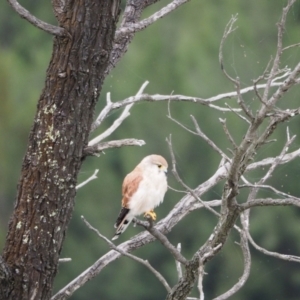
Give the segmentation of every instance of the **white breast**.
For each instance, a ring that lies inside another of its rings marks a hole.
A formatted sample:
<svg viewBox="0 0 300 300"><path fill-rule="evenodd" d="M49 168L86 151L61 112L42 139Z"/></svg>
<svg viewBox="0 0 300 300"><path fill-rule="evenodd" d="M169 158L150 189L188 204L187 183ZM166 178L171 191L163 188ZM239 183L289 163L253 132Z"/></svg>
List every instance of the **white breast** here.
<svg viewBox="0 0 300 300"><path fill-rule="evenodd" d="M165 194L167 190L167 181L166 176L163 172L159 172L155 169L147 171L149 172L144 173L143 180L141 181L137 190L130 200L129 205L130 213L133 217L144 213L148 211L152 210L162 202Z"/></svg>

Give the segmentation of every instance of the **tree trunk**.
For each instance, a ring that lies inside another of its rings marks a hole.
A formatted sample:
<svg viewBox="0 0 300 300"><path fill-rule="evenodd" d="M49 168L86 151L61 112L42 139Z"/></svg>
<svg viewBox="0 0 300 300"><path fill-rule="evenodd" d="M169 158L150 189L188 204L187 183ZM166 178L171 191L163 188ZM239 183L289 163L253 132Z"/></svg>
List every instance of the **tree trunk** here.
<svg viewBox="0 0 300 300"><path fill-rule="evenodd" d="M58 261L64 239L65 233L73 212L77 176L81 166L83 149L87 143L94 110L104 78L104 73L108 65L119 9L120 0L107 1L103 0L94 0L76 1L68 0L63 8L61 2L52 2L60 26L69 33L64 37L55 37L52 57L47 72L45 86L38 103L37 111L32 129L30 133L27 151L23 163L14 211L10 221L3 257L11 272L10 285L3 281L0 282L0 295L8 295L7 299L49 299L51 296L53 281L57 271Z"/></svg>

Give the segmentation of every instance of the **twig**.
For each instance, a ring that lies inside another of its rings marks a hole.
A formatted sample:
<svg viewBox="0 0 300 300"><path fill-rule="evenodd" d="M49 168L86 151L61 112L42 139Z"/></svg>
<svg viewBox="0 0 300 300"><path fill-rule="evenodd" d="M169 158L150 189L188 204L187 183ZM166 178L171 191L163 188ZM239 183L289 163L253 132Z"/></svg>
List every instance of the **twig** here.
<svg viewBox="0 0 300 300"><path fill-rule="evenodd" d="M273 191L273 192L277 194L288 198L292 198L296 199L297 197L291 195L278 190L272 186L268 185L258 184L254 184L246 183L248 184L240 185L239 188L248 188L246 187L255 188L260 188L269 189ZM299 200L300 202L300 198L298 198Z"/></svg>
<svg viewBox="0 0 300 300"><path fill-rule="evenodd" d="M172 172L176 180L196 199L201 203L204 207L215 215L219 217L220 215L220 214L210 207L206 202L202 201L190 187L186 185L180 177L177 171L176 165L176 161L174 153L172 144L171 135L166 139L169 149L171 155L172 167Z"/></svg>
<svg viewBox="0 0 300 300"><path fill-rule="evenodd" d="M91 132L93 131L100 126L103 121L107 116L112 109L113 105L112 101L111 100L111 95L109 91L106 96L106 105L102 110L97 118L93 123L91 127Z"/></svg>
<svg viewBox="0 0 300 300"><path fill-rule="evenodd" d="M231 92L233 93L228 93L220 94L216 96L205 99L204 98L185 96L187 95L164 95L156 94L152 95L146 94L142 94L139 96L132 96L120 101L113 103L112 109L117 109L128 105L129 104L145 101L152 102L168 101L177 102L191 102L197 104L201 104L223 112L235 111L238 112L242 110L239 108L228 109L226 108L214 105L212 103L220 100L229 98L233 98L237 96L235 92ZM251 89L245 89L245 93L251 91Z"/></svg>
<svg viewBox="0 0 300 300"><path fill-rule="evenodd" d="M254 117L251 111L246 105L244 100L240 92L240 81L238 77L235 79L235 83L238 97L237 100L237 102L244 112L251 122L252 121L254 120Z"/></svg>
<svg viewBox="0 0 300 300"><path fill-rule="evenodd" d="M267 103L268 101L268 105L274 105L276 101L273 97L269 100L267 100L271 84L278 71L280 62L280 59L282 55L282 47L283 35L286 22L286 18L289 11L292 5L294 4L295 0L289 0L287 6L283 8L283 9L280 22L277 24L278 28L277 41L277 49L276 53L270 73L270 75L267 81L263 96L262 95L263 102Z"/></svg>
<svg viewBox="0 0 300 300"><path fill-rule="evenodd" d="M180 280L182 277L182 270L181 263L179 261L175 260L176 268L178 276L178 280ZM178 243L177 248L177 250L180 254L181 250L181 243Z"/></svg>
<svg viewBox="0 0 300 300"><path fill-rule="evenodd" d="M300 207L300 199L298 198L294 198L290 197L288 198L283 199L265 198L261 198L257 199L244 203L240 204L239 207L240 210L246 210L254 207L263 206L295 206Z"/></svg>
<svg viewBox="0 0 300 300"><path fill-rule="evenodd" d="M81 216L81 217L89 229L90 229L96 233L101 239L105 240L112 249L118 252L123 255L128 257L142 264L148 268L158 279L164 286L168 292L172 291L171 290L171 289L164 277L154 268L151 265L147 260L144 260L136 256L124 251L118 247L106 237L103 235L87 221L84 217L85 216Z"/></svg>
<svg viewBox="0 0 300 300"><path fill-rule="evenodd" d="M198 273L199 273L198 278L198 282L197 286L199 293L199 300L204 300L205 294L204 296L203 285L203 279L205 274L204 269L204 265L202 262L199 264Z"/></svg>
<svg viewBox="0 0 300 300"><path fill-rule="evenodd" d="M251 263L251 256L248 243L247 236L246 232L244 230L240 232L240 246L243 254L244 262L244 270L242 275L234 286L223 294L213 299L216 300L223 300L227 299L237 292L245 284L248 278L250 273Z"/></svg>
<svg viewBox="0 0 300 300"><path fill-rule="evenodd" d="M276 159L280 158L278 165L283 164L284 164L293 160L298 157L300 157L300 149L298 149L290 153L288 153L281 157L281 156L267 158L257 162L251 164L246 167L246 170L249 171L272 164Z"/></svg>
<svg viewBox="0 0 300 300"><path fill-rule="evenodd" d="M296 43L296 44L291 45L283 48L282 51L285 51L291 48L295 47L299 47L300 45L300 43Z"/></svg>
<svg viewBox="0 0 300 300"><path fill-rule="evenodd" d="M123 36L141 31L157 21L158 19L162 18L176 9L180 6L184 4L190 0L173 0L172 2L161 9L149 17L141 21L135 23L133 22L129 23L128 22L126 26L122 26L116 33L116 39L120 39Z"/></svg>
<svg viewBox="0 0 300 300"><path fill-rule="evenodd" d="M62 36L66 35L66 31L63 28L49 24L37 18L33 15L27 10L18 3L17 0L8 0L8 2L11 6L22 18L26 20L32 24L36 27L43 30L48 33L58 36Z"/></svg>
<svg viewBox="0 0 300 300"><path fill-rule="evenodd" d="M236 30L236 28L233 28L233 26L237 20L237 13L236 15L231 17L225 28L221 41L219 49L219 61L221 68L221 69L224 74L229 80L235 84L236 84L236 80L231 77L226 71L224 67L223 54L223 49L224 43L227 38L230 34ZM238 92L237 93L238 95Z"/></svg>
<svg viewBox="0 0 300 300"><path fill-rule="evenodd" d="M219 118L220 123L221 123L226 136L228 140L229 140L233 147L234 150L235 148L236 150L237 146L227 127L226 123L226 119L223 119Z"/></svg>
<svg viewBox="0 0 300 300"><path fill-rule="evenodd" d="M258 91L257 85L259 81L267 77L266 76L266 75L270 67L271 63L273 59L272 56L270 60L269 60L267 65L262 75L261 75L255 80L253 80L254 88L255 93L257 97L263 105L267 105L267 104L263 99L261 95Z"/></svg>
<svg viewBox="0 0 300 300"><path fill-rule="evenodd" d="M148 218L148 223L146 226L145 222L141 222L140 220L136 219L135 222L137 225L141 225L158 240L162 243L161 244L165 246L177 261L186 266L188 262L182 255L169 241L166 236L153 226L153 220L150 218Z"/></svg>
<svg viewBox="0 0 300 300"><path fill-rule="evenodd" d="M191 116L190 116L193 122L196 129L197 134L208 143L208 145L212 147L212 149L216 151L216 152L220 154L220 156L228 161L231 161L229 157L218 147L216 146L214 142L207 137L201 130L196 120L192 114Z"/></svg>
<svg viewBox="0 0 300 300"><path fill-rule="evenodd" d="M239 108L230 108L226 103L227 108L222 107L213 105L212 103L225 99L229 99L236 98L238 95L236 91L232 92L224 93L218 95L207 98L192 97L184 95L164 95L156 94L152 95L146 94L142 94L139 96L132 96L120 101L111 104L110 108L107 107L103 108L110 111L124 107L130 104L145 101L154 102L165 101L186 102L190 102L207 106L223 112L233 112L237 113L243 111ZM250 86L240 90L240 94L246 94L250 92L254 91L254 86ZM281 86L284 82L272 82L271 85L272 87ZM266 84L260 84L255 87L258 89L264 89L266 86ZM299 84L300 80L296 79L294 84ZM107 112L102 114L101 119L106 116ZM102 111L98 117L100 118Z"/></svg>
<svg viewBox="0 0 300 300"><path fill-rule="evenodd" d="M130 139L124 139L120 140L116 140L105 142L101 142L92 146L88 146L84 149L83 156L94 155L99 155L104 150L113 148L117 148L125 146L142 146L146 144L144 140Z"/></svg>
<svg viewBox="0 0 300 300"><path fill-rule="evenodd" d="M288 261L300 263L300 257L298 256L282 254L275 252L273 252L269 251L255 243L255 242L249 232L248 230L247 232L247 236L249 241L253 247L264 254L269 256L276 257L276 258Z"/></svg>
<svg viewBox="0 0 300 300"><path fill-rule="evenodd" d="M59 263L63 263L72 261L72 259L70 258L60 258L59 261Z"/></svg>
<svg viewBox="0 0 300 300"><path fill-rule="evenodd" d="M112 134L122 123L130 114L129 112L134 103L130 104L131 105L126 106L119 118L115 120L113 124L105 131L101 134L92 140L88 143L88 146L93 146ZM137 96L141 95L148 84L149 82L147 81L143 83L137 94Z"/></svg>
<svg viewBox="0 0 300 300"><path fill-rule="evenodd" d="M281 160L284 156L288 150L290 145L294 140L296 136L294 136L291 138L290 139L288 128L287 131L287 141L282 150L279 156L274 160L266 174L258 181L257 185L261 185L272 176L272 174L277 166L278 166ZM251 201L255 198L258 191L258 187L254 187L249 194L247 201Z"/></svg>
<svg viewBox="0 0 300 300"><path fill-rule="evenodd" d="M237 21L237 15L233 16L232 16L230 20L226 26L221 41L219 51L219 62L221 66L221 69L225 76L235 85L236 89L237 97L237 101L239 105L248 117L251 120L255 119L252 113L249 108L248 109L242 97L240 85L240 81L238 77L235 79L229 75L224 67L223 54L223 49L224 43L227 38L236 28L233 28L234 23Z"/></svg>
<svg viewBox="0 0 300 300"><path fill-rule="evenodd" d="M296 135L295 135L291 138L290 139L289 134L288 132L287 141L282 150L279 156L274 161L272 165L271 163L271 166L268 171L263 178L260 179L262 180L259 180L258 184L263 184L267 179L271 177L271 175L274 171L275 169L279 164L282 158L286 154L289 149L289 147L296 137Z"/></svg>
<svg viewBox="0 0 300 300"><path fill-rule="evenodd" d="M97 173L98 175L99 169L96 169L92 176L91 175L88 179L76 186L76 190L80 189L82 187L88 183L89 182L95 179L97 179L97 175L96 177Z"/></svg>
<svg viewBox="0 0 300 300"><path fill-rule="evenodd" d="M235 110L234 110L226 103L224 104L234 113L241 119L247 123L250 124L252 123L246 118L239 113Z"/></svg>

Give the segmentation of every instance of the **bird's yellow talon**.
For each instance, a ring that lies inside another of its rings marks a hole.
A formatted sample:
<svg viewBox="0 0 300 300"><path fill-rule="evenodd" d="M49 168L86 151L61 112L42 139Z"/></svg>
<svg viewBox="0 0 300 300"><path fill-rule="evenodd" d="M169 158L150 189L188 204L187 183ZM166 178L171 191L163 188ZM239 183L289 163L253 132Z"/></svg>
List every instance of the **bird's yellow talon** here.
<svg viewBox="0 0 300 300"><path fill-rule="evenodd" d="M150 218L154 221L156 220L156 213L152 210L147 212L143 215L145 216L143 217Z"/></svg>

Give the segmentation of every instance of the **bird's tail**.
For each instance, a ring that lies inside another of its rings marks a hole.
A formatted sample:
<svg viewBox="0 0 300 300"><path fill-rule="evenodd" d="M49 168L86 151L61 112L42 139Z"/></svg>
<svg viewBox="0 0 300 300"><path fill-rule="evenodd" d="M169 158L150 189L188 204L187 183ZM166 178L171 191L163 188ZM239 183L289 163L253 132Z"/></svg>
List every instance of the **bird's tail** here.
<svg viewBox="0 0 300 300"><path fill-rule="evenodd" d="M131 222L133 218L134 217L129 214L130 210L130 209L123 207L122 208L114 226L116 229L115 235L113 236L112 240L114 240L118 238L120 234L121 234L126 230L128 226Z"/></svg>

